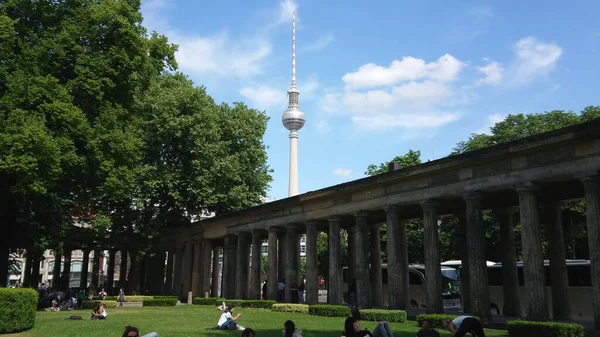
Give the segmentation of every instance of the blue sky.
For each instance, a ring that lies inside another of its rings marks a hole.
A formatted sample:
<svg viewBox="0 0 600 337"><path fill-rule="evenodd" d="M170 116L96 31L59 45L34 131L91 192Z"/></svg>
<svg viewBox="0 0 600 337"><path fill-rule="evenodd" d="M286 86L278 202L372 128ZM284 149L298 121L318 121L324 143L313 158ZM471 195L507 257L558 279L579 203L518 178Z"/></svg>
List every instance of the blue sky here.
<svg viewBox="0 0 600 337"><path fill-rule="evenodd" d="M268 148L269 164L274 170L269 196L275 199L288 197L289 132L281 124L281 115L287 106L286 90L291 86L291 11L297 9L297 86L300 92L300 105L306 116L306 124L299 132L299 192L303 193L363 177L368 164L384 162L411 149L420 150L424 161L446 156L458 141L467 139L472 132L487 132L490 126L510 113L534 113L557 109L580 111L587 105L600 105L598 86L600 71L600 23L597 19L599 1L422 1L261 0L250 1L142 0L145 27L164 34L180 46L177 55L180 69L198 85L204 85L217 102L243 101L251 107L266 111L271 118L264 140Z"/></svg>

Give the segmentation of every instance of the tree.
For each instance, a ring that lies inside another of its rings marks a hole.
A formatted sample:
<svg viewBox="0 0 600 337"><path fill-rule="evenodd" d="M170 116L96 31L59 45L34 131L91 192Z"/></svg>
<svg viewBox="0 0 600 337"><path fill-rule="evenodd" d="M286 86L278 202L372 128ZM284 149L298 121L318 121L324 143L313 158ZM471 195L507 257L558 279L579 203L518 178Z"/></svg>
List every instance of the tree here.
<svg viewBox="0 0 600 337"><path fill-rule="evenodd" d="M409 167L421 164L421 158L420 160L421 153L418 151L409 150L406 154L396 157L389 162L385 162L378 165L371 164L367 168L365 175L371 176L387 172L389 171L389 164L394 162L397 163L400 169Z"/></svg>

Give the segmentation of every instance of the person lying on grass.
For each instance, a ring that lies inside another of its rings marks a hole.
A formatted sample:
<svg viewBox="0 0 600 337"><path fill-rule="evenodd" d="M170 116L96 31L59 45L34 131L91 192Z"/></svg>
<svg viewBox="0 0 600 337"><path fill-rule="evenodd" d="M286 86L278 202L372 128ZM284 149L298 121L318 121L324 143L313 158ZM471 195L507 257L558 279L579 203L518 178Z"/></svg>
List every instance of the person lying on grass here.
<svg viewBox="0 0 600 337"><path fill-rule="evenodd" d="M145 335L141 336L140 336L139 331L137 328L131 326L127 326L125 329L124 334L123 332L122 337L154 337L158 337L158 334L155 332L151 332Z"/></svg>
<svg viewBox="0 0 600 337"><path fill-rule="evenodd" d="M244 330L245 328L238 324L237 325L237 320L241 317L241 313L239 313L235 316L232 315L235 309L235 305L230 305L223 313L220 317L217 324L217 329L222 330Z"/></svg>
<svg viewBox="0 0 600 337"><path fill-rule="evenodd" d="M356 317L352 316L346 319L344 328L343 337L362 337L366 336L375 337L392 337L394 336L390 329L389 325L386 321L378 322L372 332L365 330L360 330L360 326Z"/></svg>
<svg viewBox="0 0 600 337"><path fill-rule="evenodd" d="M241 337L256 337L256 334L254 330L249 328L245 328L247 329L243 330Z"/></svg>

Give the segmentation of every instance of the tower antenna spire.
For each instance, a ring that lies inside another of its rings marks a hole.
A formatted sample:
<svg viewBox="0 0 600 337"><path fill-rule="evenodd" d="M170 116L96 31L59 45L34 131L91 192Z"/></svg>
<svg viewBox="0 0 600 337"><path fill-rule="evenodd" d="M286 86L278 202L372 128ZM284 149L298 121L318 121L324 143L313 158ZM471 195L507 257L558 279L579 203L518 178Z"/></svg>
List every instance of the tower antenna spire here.
<svg viewBox="0 0 600 337"><path fill-rule="evenodd" d="M296 12L294 9L293 13L292 28L292 87L295 88L296 86Z"/></svg>

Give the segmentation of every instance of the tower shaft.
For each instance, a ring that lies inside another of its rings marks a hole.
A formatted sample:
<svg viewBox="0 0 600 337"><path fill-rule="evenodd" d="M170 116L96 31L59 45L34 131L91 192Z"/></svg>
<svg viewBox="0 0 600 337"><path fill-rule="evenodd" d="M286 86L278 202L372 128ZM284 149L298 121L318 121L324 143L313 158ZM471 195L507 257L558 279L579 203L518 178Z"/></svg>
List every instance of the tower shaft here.
<svg viewBox="0 0 600 337"><path fill-rule="evenodd" d="M291 130L289 135L290 143L290 149L289 172L289 198L298 194L298 134L295 130Z"/></svg>

